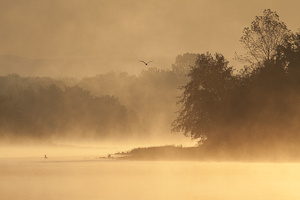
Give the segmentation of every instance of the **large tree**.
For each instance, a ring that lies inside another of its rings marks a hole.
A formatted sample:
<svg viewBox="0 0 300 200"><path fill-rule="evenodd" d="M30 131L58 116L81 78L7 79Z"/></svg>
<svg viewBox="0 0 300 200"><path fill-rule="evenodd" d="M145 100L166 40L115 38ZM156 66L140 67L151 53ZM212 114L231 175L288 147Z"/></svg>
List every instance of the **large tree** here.
<svg viewBox="0 0 300 200"><path fill-rule="evenodd" d="M290 34L290 30L289 30L284 22L280 21L278 14L274 12L269 9L265 9L262 16L256 16L255 20L252 22L250 27L246 27L243 31L243 35L240 40L246 50L246 56L238 56L238 59L245 61L249 63L253 66L261 66L263 63L271 61L274 57L276 53L278 46L282 45L285 41L286 37Z"/></svg>
<svg viewBox="0 0 300 200"><path fill-rule="evenodd" d="M183 131L186 136L190 136L195 139L199 138L202 143L208 136L215 124L219 116L221 107L227 92L226 91L231 88L233 83L232 68L228 66L228 61L226 61L223 55L217 53L213 56L209 53L199 55L195 65L192 68L188 76L190 80L186 85L182 87L183 93L179 101L182 107L179 111L179 115L173 123L173 131L178 132Z"/></svg>

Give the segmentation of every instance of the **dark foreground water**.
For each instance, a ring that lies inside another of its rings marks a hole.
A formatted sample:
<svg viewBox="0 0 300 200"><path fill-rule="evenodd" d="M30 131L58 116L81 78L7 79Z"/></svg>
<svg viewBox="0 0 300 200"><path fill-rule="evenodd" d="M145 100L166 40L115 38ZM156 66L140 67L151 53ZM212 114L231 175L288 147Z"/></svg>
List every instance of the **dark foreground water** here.
<svg viewBox="0 0 300 200"><path fill-rule="evenodd" d="M300 199L300 164L268 164L224 163L180 162L162 162L126 161L104 160L93 158L53 158L49 159L35 158L14 158L12 159L4 158L0 160L0 199L7 200L88 200L96 199L113 200L187 200L197 199L206 200L252 200L256 199L265 200L296 200Z"/></svg>

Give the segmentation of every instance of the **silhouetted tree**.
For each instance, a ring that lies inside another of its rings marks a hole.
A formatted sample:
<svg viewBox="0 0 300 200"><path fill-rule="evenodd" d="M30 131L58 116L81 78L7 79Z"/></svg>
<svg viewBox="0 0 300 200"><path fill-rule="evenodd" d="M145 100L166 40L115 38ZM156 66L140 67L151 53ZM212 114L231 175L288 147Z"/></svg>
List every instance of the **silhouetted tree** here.
<svg viewBox="0 0 300 200"><path fill-rule="evenodd" d="M252 65L258 66L273 59L278 47L284 43L285 39L290 33L290 32L285 23L279 20L279 17L276 12L271 11L270 9L265 9L262 16L256 16L255 20L251 23L251 27L246 27L243 31L243 35L240 40L247 52L245 56L239 56L238 59L243 60L248 62Z"/></svg>
<svg viewBox="0 0 300 200"><path fill-rule="evenodd" d="M213 127L215 125L220 114L220 110L227 94L227 90L231 89L234 83L232 73L232 68L228 66L228 61L226 61L223 55L217 53L214 57L209 53L199 55L195 65L188 75L190 81L184 86L181 88L184 90L179 102L183 106L179 111L179 115L173 123L173 131L183 131L185 135L190 136L193 138L199 138L201 142L207 138Z"/></svg>
<svg viewBox="0 0 300 200"><path fill-rule="evenodd" d="M296 34L291 34L290 37L286 37L285 43L280 46L279 47L275 56L276 60L275 58L274 64L283 68L284 68L290 81L292 81L292 83L295 87L295 84L299 86L300 86L300 33L294 33Z"/></svg>

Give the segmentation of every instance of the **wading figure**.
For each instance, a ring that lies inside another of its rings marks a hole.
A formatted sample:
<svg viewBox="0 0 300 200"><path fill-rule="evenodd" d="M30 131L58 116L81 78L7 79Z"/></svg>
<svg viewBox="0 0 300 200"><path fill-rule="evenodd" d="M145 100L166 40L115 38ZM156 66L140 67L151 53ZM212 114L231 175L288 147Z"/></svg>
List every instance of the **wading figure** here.
<svg viewBox="0 0 300 200"><path fill-rule="evenodd" d="M45 154L44 158L47 159L47 156Z"/></svg>

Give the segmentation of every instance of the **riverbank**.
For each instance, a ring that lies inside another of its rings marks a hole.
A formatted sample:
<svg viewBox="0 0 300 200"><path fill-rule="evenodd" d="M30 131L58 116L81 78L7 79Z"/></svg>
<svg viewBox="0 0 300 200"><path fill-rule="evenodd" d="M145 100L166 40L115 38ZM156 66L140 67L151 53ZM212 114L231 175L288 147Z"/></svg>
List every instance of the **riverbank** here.
<svg viewBox="0 0 300 200"><path fill-rule="evenodd" d="M231 149L212 149L207 146L191 147L186 147L171 145L166 146L160 146L150 147L136 148L131 150L127 152L116 153L115 155L119 157L118 159L125 160L150 160L148 161L157 160L178 160L176 161L185 160L194 161L217 162L255 162L288 163L300 162L299 151L292 149L283 149L269 148L257 150L249 149L245 149L247 148L237 150Z"/></svg>

